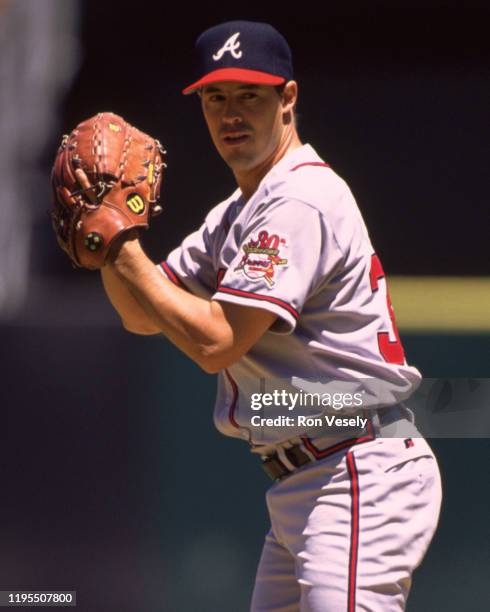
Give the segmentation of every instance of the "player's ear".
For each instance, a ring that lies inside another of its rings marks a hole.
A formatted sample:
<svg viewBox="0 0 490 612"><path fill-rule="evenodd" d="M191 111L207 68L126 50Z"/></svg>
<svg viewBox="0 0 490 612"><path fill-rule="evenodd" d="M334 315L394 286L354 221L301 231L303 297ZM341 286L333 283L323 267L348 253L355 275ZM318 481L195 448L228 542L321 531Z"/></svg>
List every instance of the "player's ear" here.
<svg viewBox="0 0 490 612"><path fill-rule="evenodd" d="M296 81L291 80L284 84L284 88L282 94L282 101L284 110L291 110L296 104L297 99L298 95L298 86Z"/></svg>
<svg viewBox="0 0 490 612"><path fill-rule="evenodd" d="M291 120L294 115L294 109L296 105L297 101L298 93L298 89L297 82L291 80L286 83L282 92L282 99L283 117L284 123L289 124Z"/></svg>

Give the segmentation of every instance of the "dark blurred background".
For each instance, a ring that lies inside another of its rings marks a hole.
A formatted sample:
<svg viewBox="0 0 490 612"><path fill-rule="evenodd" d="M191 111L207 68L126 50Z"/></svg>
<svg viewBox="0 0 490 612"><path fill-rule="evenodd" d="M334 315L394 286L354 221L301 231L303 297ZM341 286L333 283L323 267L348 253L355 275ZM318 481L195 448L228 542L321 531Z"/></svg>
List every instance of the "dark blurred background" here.
<svg viewBox="0 0 490 612"><path fill-rule="evenodd" d="M208 209L234 189L233 178L211 145L196 96L184 97L179 91L193 79L192 52L196 35L211 25L234 18L269 21L286 36L292 49L300 88L299 127L303 142L310 142L351 186L389 276L488 276L489 8L488 2L398 1L338 1L290 7L274 1L251 7L103 0L0 0L0 216L0 332L4 421L0 458L3 492L0 508L0 589L77 589L79 609L86 611L246 611L267 522L263 498L268 482L244 444L220 436L212 427L215 378L204 374L164 340L130 335L124 330L105 299L98 274L74 269L56 245L47 215L50 204L48 175L61 135L100 110L112 110L161 140L167 148L169 166L163 191L165 211L143 238L146 249L157 262L199 224ZM487 579L490 566L488 432L482 430L481 437L431 440L443 472L445 497L440 526L424 564L416 574L408 610L484 611L490 606ZM427 377L488 378L489 330L467 335L457 329L410 334L400 326L407 356Z"/></svg>
<svg viewBox="0 0 490 612"><path fill-rule="evenodd" d="M271 22L285 35L293 51L296 75L301 88L298 107L302 140L312 143L340 174L347 179L358 200L375 243L392 274L487 274L487 226L480 221L487 208L489 68L488 3L379 1L361 2L336 1L313 5L307 11L266 2L262 10L244 10L241 6L223 11L206 6L194 6L188 10L151 1L142 3L85 0L80 7L79 68L59 116L60 124L45 154L50 162L60 130L69 132L79 121L101 110L113 110L162 140L169 152L169 167L164 195L169 208L145 241L156 258L180 242L181 237L193 229L211 203L219 201L233 188L233 177L215 151L207 133L196 96L181 96L181 89L193 80L193 43L202 30L222 20L246 18ZM48 265L62 265L48 235L53 254Z"/></svg>

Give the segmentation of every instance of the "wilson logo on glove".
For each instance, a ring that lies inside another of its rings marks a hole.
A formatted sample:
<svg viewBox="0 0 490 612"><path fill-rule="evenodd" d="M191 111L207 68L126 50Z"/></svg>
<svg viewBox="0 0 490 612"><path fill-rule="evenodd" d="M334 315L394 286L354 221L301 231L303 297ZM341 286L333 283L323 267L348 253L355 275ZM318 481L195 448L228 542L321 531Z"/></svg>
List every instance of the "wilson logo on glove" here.
<svg viewBox="0 0 490 612"><path fill-rule="evenodd" d="M145 204L143 199L137 194L129 194L127 201L127 205L130 210L135 214L142 215L145 209Z"/></svg>

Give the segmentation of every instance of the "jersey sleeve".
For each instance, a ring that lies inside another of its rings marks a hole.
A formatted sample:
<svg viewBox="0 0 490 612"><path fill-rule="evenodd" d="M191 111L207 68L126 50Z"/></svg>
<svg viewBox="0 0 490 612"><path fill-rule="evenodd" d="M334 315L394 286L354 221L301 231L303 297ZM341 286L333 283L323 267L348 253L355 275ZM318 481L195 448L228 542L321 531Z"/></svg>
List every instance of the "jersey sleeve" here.
<svg viewBox="0 0 490 612"><path fill-rule="evenodd" d="M166 259L158 265L160 271L173 283L186 289L192 293L201 297L210 298L215 288L215 276L210 245L210 238L205 223L198 230L187 236L181 244L168 255Z"/></svg>
<svg viewBox="0 0 490 612"><path fill-rule="evenodd" d="M223 238L223 226L222 219L223 211L226 211L226 204L222 203L210 212L199 229L188 235L178 247L171 251L167 258L158 265L159 270L173 283L186 289L197 296L210 299L216 289L217 284L215 262L219 246Z"/></svg>
<svg viewBox="0 0 490 612"><path fill-rule="evenodd" d="M315 291L339 259L339 250L323 215L316 209L303 201L280 198L259 208L249 221L244 229L237 254L227 269L212 299L269 310L279 316L270 330L276 333L291 333L295 328L306 301Z"/></svg>

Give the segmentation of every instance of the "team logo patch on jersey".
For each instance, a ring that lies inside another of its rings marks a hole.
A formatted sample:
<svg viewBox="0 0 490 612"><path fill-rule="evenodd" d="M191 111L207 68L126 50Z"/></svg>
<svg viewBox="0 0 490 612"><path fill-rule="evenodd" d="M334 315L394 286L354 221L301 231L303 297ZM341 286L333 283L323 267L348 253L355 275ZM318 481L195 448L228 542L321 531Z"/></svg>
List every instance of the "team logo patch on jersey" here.
<svg viewBox="0 0 490 612"><path fill-rule="evenodd" d="M279 255L282 248L286 247L286 242L284 238L281 238L276 234L269 235L268 231L264 230L259 233L257 240L252 239L242 247L244 254L239 264L234 271L242 271L245 276L253 281L265 280L271 288L275 283L276 266L285 266L289 261Z"/></svg>

